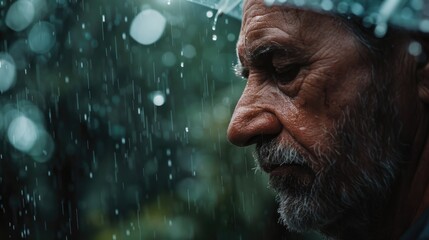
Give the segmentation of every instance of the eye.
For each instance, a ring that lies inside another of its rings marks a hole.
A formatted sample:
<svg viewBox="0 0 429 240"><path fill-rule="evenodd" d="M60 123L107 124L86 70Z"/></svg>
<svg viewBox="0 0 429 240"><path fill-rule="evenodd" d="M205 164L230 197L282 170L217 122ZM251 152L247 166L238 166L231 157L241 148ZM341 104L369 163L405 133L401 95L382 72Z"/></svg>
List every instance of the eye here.
<svg viewBox="0 0 429 240"><path fill-rule="evenodd" d="M298 75L300 71L302 66L298 64L291 64L284 67L273 67L273 77L276 82L280 84L287 84L293 81Z"/></svg>

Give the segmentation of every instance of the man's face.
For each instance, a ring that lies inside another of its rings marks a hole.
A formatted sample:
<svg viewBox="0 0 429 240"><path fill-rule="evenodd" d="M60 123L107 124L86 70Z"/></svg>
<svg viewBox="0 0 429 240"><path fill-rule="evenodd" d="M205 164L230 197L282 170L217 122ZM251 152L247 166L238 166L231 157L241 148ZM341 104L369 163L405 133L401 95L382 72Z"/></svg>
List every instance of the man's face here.
<svg viewBox="0 0 429 240"><path fill-rule="evenodd" d="M398 129L399 123L392 84L393 76L386 74L378 74L380 70L369 56L368 51L344 25L335 17L283 7L265 7L261 1L248 0L245 5L241 32L237 47L241 74L247 78L247 85L236 107L229 126L228 135L231 142L240 146L256 144L256 156L259 166L270 175L270 184L278 193L282 221L292 230L323 229L346 222L351 225L361 223L372 217L370 216L389 195L396 176L398 162L401 158Z"/></svg>

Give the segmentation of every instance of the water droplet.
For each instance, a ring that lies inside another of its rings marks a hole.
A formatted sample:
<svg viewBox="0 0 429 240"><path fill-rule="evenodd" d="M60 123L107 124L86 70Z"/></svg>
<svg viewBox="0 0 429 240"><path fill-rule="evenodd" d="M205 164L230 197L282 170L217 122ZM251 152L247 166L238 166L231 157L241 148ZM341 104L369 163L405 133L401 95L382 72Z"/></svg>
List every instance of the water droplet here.
<svg viewBox="0 0 429 240"><path fill-rule="evenodd" d="M217 35L213 34L212 36L212 40L215 41L217 40Z"/></svg>
<svg viewBox="0 0 429 240"><path fill-rule="evenodd" d="M189 44L183 47L182 52L183 56L189 59L190 59L196 56L196 50L194 46Z"/></svg>
<svg viewBox="0 0 429 240"><path fill-rule="evenodd" d="M20 115L11 122L9 126L7 135L10 143L17 149L24 152L30 151L38 139L38 129L36 125L32 120L25 116Z"/></svg>
<svg viewBox="0 0 429 240"><path fill-rule="evenodd" d="M34 25L30 31L28 35L28 40L30 49L34 52L36 53L43 54L49 52L51 49L55 44L56 39L55 38L55 30L54 26L50 23L42 21Z"/></svg>
<svg viewBox="0 0 429 240"><path fill-rule="evenodd" d="M133 20L131 24L130 31L130 36L139 43L145 45L149 45L154 43L160 39L164 31L166 24L166 20L164 16L156 10L150 9L146 9L139 13Z"/></svg>
<svg viewBox="0 0 429 240"><path fill-rule="evenodd" d="M173 52L167 51L169 52L165 52L162 56L161 60L162 62L165 66L170 67L174 66L176 63L176 57Z"/></svg>
<svg viewBox="0 0 429 240"><path fill-rule="evenodd" d="M19 0L17 1L11 5L6 15L5 22L8 27L15 31L21 31L28 27L33 21L35 16L36 10L35 12L35 7L32 1L26 0Z"/></svg>
<svg viewBox="0 0 429 240"><path fill-rule="evenodd" d="M230 32L227 36L227 40L231 42L235 41L236 37L235 34L231 33Z"/></svg>
<svg viewBox="0 0 429 240"><path fill-rule="evenodd" d="M415 41L411 42L408 48L408 52L412 55L417 57L418 56L422 53L422 47L420 43Z"/></svg>
<svg viewBox="0 0 429 240"><path fill-rule="evenodd" d="M419 25L419 29L423 32L429 32L429 19L424 19L426 20L422 20Z"/></svg>
<svg viewBox="0 0 429 240"><path fill-rule="evenodd" d="M15 82L16 78L16 66L14 61L12 57L8 54L4 53L0 53L0 74L1 78L0 83L0 92L4 92L11 88Z"/></svg>
<svg viewBox="0 0 429 240"><path fill-rule="evenodd" d="M165 96L160 92L158 92L154 94L153 99L153 104L156 106L160 106L164 105L165 101Z"/></svg>
<svg viewBox="0 0 429 240"><path fill-rule="evenodd" d="M213 12L210 10L206 12L207 19L208 18L212 18L213 16Z"/></svg>

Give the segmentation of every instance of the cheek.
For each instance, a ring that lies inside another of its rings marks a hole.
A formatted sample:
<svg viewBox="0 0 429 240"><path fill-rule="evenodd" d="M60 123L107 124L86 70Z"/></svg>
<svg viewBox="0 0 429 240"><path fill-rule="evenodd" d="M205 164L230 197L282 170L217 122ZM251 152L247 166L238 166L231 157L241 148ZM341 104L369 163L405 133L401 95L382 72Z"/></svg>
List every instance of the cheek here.
<svg viewBox="0 0 429 240"><path fill-rule="evenodd" d="M287 142L289 135L294 139L290 140L298 144L307 151L314 157L319 157L328 154L331 150L336 141L335 137L338 127L338 119L332 118L325 114L315 113L299 107L294 106L295 111L293 112L289 111L280 115L280 120L284 128L283 137Z"/></svg>
<svg viewBox="0 0 429 240"><path fill-rule="evenodd" d="M339 135L340 136L345 119L346 112L355 108L359 103L359 98L360 94L364 93L368 82L368 77L360 71L361 74L353 73L354 78L348 78L347 81L341 82L346 76L337 75L336 77L325 78L336 84L331 84L327 81L317 81L321 84L318 86L314 84L306 83L297 98L292 103L296 110L294 113L288 112L284 112L280 118L288 134L292 136L296 142L306 149L311 154L315 157L330 155L337 149L340 143Z"/></svg>

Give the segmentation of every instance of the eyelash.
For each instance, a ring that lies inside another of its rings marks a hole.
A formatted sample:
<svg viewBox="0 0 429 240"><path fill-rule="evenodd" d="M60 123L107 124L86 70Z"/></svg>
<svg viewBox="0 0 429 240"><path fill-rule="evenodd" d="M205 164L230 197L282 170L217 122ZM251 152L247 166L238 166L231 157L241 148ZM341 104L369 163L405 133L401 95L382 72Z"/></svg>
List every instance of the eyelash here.
<svg viewBox="0 0 429 240"><path fill-rule="evenodd" d="M278 82L280 84L286 84L291 82L296 79L300 72L302 67L301 65L294 63L296 64L291 64L287 66L282 68L278 68L272 67L273 69L273 77L277 83Z"/></svg>

